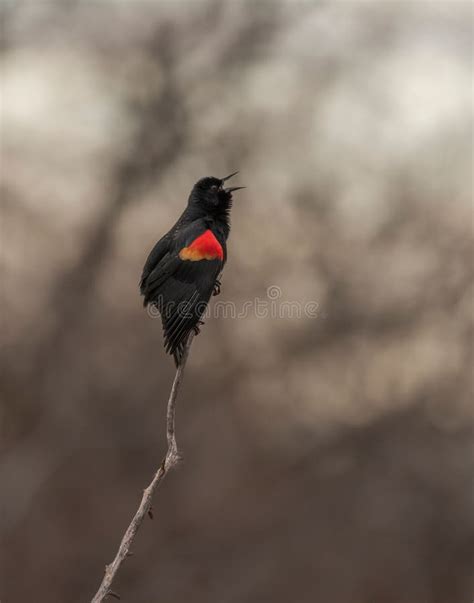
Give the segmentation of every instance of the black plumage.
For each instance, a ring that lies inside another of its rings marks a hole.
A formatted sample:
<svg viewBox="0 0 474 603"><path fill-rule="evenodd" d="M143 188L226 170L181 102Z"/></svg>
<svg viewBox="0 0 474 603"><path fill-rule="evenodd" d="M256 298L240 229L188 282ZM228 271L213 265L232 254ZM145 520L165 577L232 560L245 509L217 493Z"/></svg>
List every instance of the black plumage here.
<svg viewBox="0 0 474 603"><path fill-rule="evenodd" d="M196 183L191 192L186 209L171 230L158 241L150 253L144 266L140 284L140 291L144 298L144 305L153 304L159 310L162 320L166 351L174 356L176 366L180 362L189 333L193 330L198 331L200 322L212 294L219 291L219 278L227 258L226 242L230 231L230 212L232 204L232 192L244 187L223 188L224 182L236 173L222 179L211 177L203 178Z"/></svg>

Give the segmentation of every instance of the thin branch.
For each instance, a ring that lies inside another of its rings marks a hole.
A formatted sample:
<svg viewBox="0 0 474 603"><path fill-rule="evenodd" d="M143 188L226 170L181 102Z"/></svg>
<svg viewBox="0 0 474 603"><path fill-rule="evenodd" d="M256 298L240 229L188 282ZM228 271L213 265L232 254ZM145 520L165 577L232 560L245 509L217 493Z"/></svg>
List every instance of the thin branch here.
<svg viewBox="0 0 474 603"><path fill-rule="evenodd" d="M188 338L181 361L177 369L170 394L167 407L167 440L168 446L166 454L160 466L149 485L144 491L140 504L122 539L114 560L106 567L104 577L100 586L91 603L102 603L108 596L118 597L111 589L112 584L125 558L131 555L130 548L141 524L147 513L152 517L151 512L152 499L155 491L167 474L180 460L175 433L175 419L176 399L182 380L185 366L194 334L192 331Z"/></svg>

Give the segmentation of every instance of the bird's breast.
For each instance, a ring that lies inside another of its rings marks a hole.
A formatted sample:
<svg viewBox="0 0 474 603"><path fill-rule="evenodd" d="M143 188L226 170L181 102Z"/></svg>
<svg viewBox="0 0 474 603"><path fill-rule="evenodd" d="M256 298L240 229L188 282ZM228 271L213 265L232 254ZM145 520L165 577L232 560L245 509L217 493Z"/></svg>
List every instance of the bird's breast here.
<svg viewBox="0 0 474 603"><path fill-rule="evenodd" d="M205 232L193 240L191 244L185 247L178 253L181 260L190 261L211 260L218 259L223 260L224 255L222 246L221 245L211 230L207 229Z"/></svg>

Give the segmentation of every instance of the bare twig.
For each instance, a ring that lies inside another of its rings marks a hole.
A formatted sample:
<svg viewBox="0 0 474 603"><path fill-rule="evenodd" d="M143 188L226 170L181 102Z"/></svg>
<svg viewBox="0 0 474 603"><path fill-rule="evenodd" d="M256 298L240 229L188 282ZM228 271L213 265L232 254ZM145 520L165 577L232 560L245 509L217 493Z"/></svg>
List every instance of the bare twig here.
<svg viewBox="0 0 474 603"><path fill-rule="evenodd" d="M104 577L100 586L91 603L102 603L108 596L119 597L116 593L111 590L111 586L125 558L131 555L130 548L141 524L147 513L152 517L151 512L152 499L155 491L167 474L180 460L175 433L175 418L176 400L192 340L195 332L191 332L188 338L182 358L175 375L167 406L167 442L168 446L166 454L160 466L149 485L144 491L140 504L122 539L114 560L106 567Z"/></svg>

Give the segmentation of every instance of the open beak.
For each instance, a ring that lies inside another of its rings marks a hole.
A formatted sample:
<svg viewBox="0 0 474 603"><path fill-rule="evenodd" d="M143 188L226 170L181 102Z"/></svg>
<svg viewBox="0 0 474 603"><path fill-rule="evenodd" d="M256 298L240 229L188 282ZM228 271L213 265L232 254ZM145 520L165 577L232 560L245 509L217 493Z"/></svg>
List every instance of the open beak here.
<svg viewBox="0 0 474 603"><path fill-rule="evenodd" d="M221 181L222 183L228 180L240 172L237 171L233 173L232 173L226 177L221 179Z"/></svg>
<svg viewBox="0 0 474 603"><path fill-rule="evenodd" d="M247 187L241 186L237 187L232 187L226 188L223 190L227 193L232 193L234 191L246 188Z"/></svg>
<svg viewBox="0 0 474 603"><path fill-rule="evenodd" d="M240 186L238 187L233 187L225 188L224 190L225 192L230 194L231 193L234 191L246 188L247 187ZM221 179L222 184L223 183L228 180L240 172L237 171L233 173L224 178Z"/></svg>

